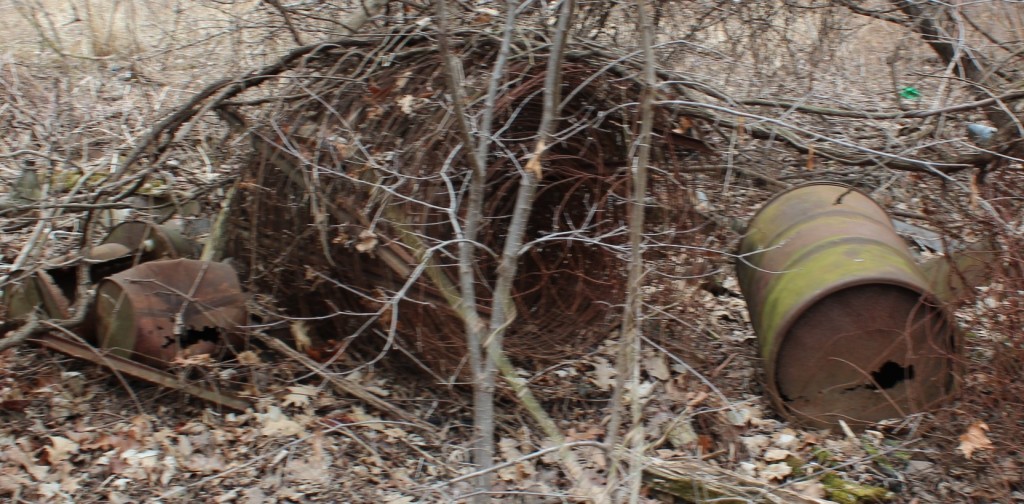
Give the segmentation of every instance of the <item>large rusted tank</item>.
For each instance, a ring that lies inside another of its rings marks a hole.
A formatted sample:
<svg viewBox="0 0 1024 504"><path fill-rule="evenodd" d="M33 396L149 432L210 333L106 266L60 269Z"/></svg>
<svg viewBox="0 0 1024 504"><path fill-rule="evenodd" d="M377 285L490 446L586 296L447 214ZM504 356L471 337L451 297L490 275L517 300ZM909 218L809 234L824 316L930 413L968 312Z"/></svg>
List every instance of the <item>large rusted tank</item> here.
<svg viewBox="0 0 1024 504"><path fill-rule="evenodd" d="M885 211L863 193L841 184L821 183L797 187L771 198L753 218L741 243L737 272L763 356L768 394L780 414L799 423L819 427L834 425L840 420L859 425L930 409L949 397L956 388L958 337L956 324L936 296Z"/></svg>

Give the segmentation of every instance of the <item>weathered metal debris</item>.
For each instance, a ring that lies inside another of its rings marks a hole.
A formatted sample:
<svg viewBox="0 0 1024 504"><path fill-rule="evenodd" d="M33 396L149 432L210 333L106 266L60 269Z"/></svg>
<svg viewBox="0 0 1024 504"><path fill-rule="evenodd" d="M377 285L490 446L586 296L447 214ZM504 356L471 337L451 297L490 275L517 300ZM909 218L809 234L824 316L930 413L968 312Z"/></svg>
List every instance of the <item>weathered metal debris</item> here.
<svg viewBox="0 0 1024 504"><path fill-rule="evenodd" d="M198 251L195 243L187 239L175 230L168 227L140 221L131 221L119 224L113 228L104 240L102 244L120 244L125 246L134 254L139 255L138 262L146 262L161 259L172 259L194 257Z"/></svg>
<svg viewBox="0 0 1024 504"><path fill-rule="evenodd" d="M3 302L7 309L7 317L11 319L22 318L37 309L47 318L66 319L71 302L77 295L76 269L80 260L89 263L89 279L93 284L112 274L122 271L142 262L171 258L188 257L195 255L196 246L171 228L143 222L132 221L119 224L113 228L100 245L87 249L80 255L73 254L53 260L52 264L35 271L14 272L11 276L12 281L5 290Z"/></svg>
<svg viewBox="0 0 1024 504"><path fill-rule="evenodd" d="M962 245L957 249L949 251L943 256L933 258L921 264L922 273L931 280L932 290L940 300L952 303L968 297L975 287L986 284L992 277L993 272L999 269L998 261L1001 256L999 248L992 240L984 240L968 245Z"/></svg>
<svg viewBox="0 0 1024 504"><path fill-rule="evenodd" d="M373 57L368 64L347 49L327 47L301 62L292 88L277 92L283 96L309 96L280 102L265 126L253 128L254 160L243 168L239 194L233 205L229 254L239 260L253 289L275 300L274 310L291 316L316 317L310 332L343 336L376 350L397 345L418 358L445 380L467 370L464 320L460 319L455 222L464 218L448 211L458 207L469 175L467 152L447 92L443 59L433 38L421 34L381 39L381 48L403 46L403 52L390 52L386 63ZM512 359L541 366L580 354L607 337L617 318L625 284L617 246L626 240L621 232L628 196L631 132L623 125L636 124L633 109L620 106L639 97L643 86L631 75L620 75L592 59L568 60L562 73L565 102L557 129L564 132L546 153L542 180L527 228L526 243L535 242L523 255L513 289L515 312L504 345ZM531 49L529 58L514 57L496 99L495 124L500 148L488 159L484 215L473 260L477 273L478 310L487 317L497 264L494 252L501 250L513 212L525 152L532 152L542 115L545 59ZM499 47L487 38L475 38L459 47L468 94L483 94ZM655 129L664 142L656 143L654 155L667 170L699 149L669 133L679 124L670 111L659 109Z"/></svg>
<svg viewBox="0 0 1024 504"><path fill-rule="evenodd" d="M117 372L176 389L233 409L244 409L250 405L245 401L208 388L183 382L177 377L162 371L177 359L214 352L240 340L236 327L246 322L245 301L235 270L228 265L180 258L196 255L197 247L172 229L144 222L126 222L115 226L101 244L86 250L79 256L60 257L52 266L30 272L16 272L3 294L8 319L25 318L34 312L48 319L69 320L71 301L77 297L76 268L83 261L87 264L89 281L98 284L94 310L76 330L84 340L97 343L104 351L57 334L44 334L35 340L41 345L109 368Z"/></svg>
<svg viewBox="0 0 1024 504"><path fill-rule="evenodd" d="M761 347L769 396L781 415L797 422L820 427L843 421L857 425L926 410L949 398L956 386L958 337L956 325L893 226L886 212L863 193L843 185L823 183L796 187L769 200L751 221L740 247L738 277Z"/></svg>
<svg viewBox="0 0 1024 504"><path fill-rule="evenodd" d="M38 309L46 318L63 319L68 317L69 300L48 271L41 270L33 272L14 272L11 276L12 280L5 289L3 302L6 309L6 317L12 320L21 319Z"/></svg>
<svg viewBox="0 0 1024 504"><path fill-rule="evenodd" d="M122 356L156 367L165 367L176 359L196 355L213 353L235 334L235 327L245 324L245 300L235 271L226 264L183 259L176 259L144 263L106 278L98 286L95 307L97 341L100 347Z"/></svg>

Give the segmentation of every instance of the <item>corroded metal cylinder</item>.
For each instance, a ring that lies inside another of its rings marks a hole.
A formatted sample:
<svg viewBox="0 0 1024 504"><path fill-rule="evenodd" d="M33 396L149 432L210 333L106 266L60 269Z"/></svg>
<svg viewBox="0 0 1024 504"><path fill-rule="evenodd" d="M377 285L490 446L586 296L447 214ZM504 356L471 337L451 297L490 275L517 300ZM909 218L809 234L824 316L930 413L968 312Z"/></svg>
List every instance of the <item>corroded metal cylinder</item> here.
<svg viewBox="0 0 1024 504"><path fill-rule="evenodd" d="M765 364L767 392L780 414L801 424L821 427L835 425L840 419L852 424L870 423L932 408L950 396L956 387L957 330L953 319L938 300L884 210L864 194L845 185L824 183L801 186L772 197L753 218L741 243L737 272Z"/></svg>
<svg viewBox="0 0 1024 504"><path fill-rule="evenodd" d="M226 264L181 259L144 263L106 278L97 287L95 314L99 346L114 353L158 368L165 367L176 359L214 352L226 342L233 342L236 327L245 323L245 298L234 270Z"/></svg>

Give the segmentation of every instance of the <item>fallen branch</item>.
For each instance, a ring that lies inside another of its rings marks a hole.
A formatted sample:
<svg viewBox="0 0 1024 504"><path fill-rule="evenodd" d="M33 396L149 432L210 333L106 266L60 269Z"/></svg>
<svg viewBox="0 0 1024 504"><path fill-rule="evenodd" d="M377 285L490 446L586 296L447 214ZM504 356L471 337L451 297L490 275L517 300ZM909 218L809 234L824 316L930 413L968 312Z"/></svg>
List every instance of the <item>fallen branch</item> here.
<svg viewBox="0 0 1024 504"><path fill-rule="evenodd" d="M673 461L665 461L647 457L644 473L644 482L655 490L673 495L687 502L760 503L796 503L823 504L831 501L810 497L789 489L776 487L768 483L702 462L688 459Z"/></svg>
<svg viewBox="0 0 1024 504"><path fill-rule="evenodd" d="M1024 90L1017 90L997 96L945 107L925 110L914 110L891 112L882 112L858 110L848 110L808 105L803 105L799 103L779 100L753 99L736 100L739 103L745 105L761 106L786 109L816 115L840 117L874 119L890 119L923 118L952 113L968 111L999 103L1024 99Z"/></svg>
<svg viewBox="0 0 1024 504"><path fill-rule="evenodd" d="M339 393L356 398L382 411L427 430L434 431L434 426L405 411L400 409L369 392L357 383L338 378L327 371L319 364L307 356L297 351L278 339L266 335L257 331L253 333L257 338L272 349L293 360L300 363L332 385Z"/></svg>
<svg viewBox="0 0 1024 504"><path fill-rule="evenodd" d="M243 412L252 406L249 402L234 396L206 387L192 383L184 383L177 377L169 373L158 370L145 365L116 355L104 353L93 347L70 340L54 333L44 333L33 340L42 346L107 368L119 373L141 379L165 387L177 390L230 409Z"/></svg>

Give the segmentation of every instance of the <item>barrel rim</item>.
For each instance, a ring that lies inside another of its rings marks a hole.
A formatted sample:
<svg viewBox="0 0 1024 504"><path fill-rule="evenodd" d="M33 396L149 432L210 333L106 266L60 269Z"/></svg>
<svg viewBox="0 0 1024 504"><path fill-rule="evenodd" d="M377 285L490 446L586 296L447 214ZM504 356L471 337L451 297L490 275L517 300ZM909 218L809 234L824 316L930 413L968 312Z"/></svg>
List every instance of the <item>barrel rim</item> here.
<svg viewBox="0 0 1024 504"><path fill-rule="evenodd" d="M963 341L961 328L956 322L955 317L949 310L942 308L947 305L933 293L921 289L921 286L887 277L863 277L835 285L809 298L805 306L813 306L830 296L841 291L867 285L887 285L902 288L921 297L925 304L940 315L948 328L951 341L949 346L951 369L951 385L944 395L948 397L957 391L955 377L959 375L960 362L952 357L958 353ZM775 337L767 355L762 355L769 398L778 411L801 422L821 423L816 419L791 408L783 398L779 387L777 362L783 338ZM783 335L788 333L796 322L807 310L789 313L778 327L775 335Z"/></svg>

